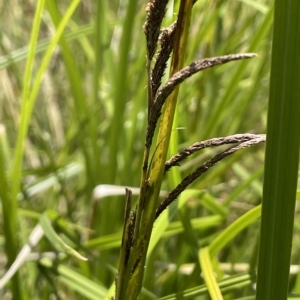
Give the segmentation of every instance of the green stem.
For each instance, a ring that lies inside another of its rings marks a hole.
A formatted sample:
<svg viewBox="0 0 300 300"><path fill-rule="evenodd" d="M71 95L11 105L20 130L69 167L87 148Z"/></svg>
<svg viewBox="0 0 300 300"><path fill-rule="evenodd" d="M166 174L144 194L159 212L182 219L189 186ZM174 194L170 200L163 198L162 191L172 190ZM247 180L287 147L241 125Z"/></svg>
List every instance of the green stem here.
<svg viewBox="0 0 300 300"><path fill-rule="evenodd" d="M139 227L139 234L128 265L135 267L129 283L126 299L136 299L141 289L148 247L154 222L158 199L163 178L165 164L172 128L173 120L175 112L178 90L177 88L167 100L165 106L159 131L156 150L151 167L151 171L149 179L147 182L147 195L143 209L144 209ZM177 34L175 41L174 49L171 68L171 75L182 68L184 61L185 52L190 22L192 8L193 4L193 0L182 0L180 6L177 24Z"/></svg>

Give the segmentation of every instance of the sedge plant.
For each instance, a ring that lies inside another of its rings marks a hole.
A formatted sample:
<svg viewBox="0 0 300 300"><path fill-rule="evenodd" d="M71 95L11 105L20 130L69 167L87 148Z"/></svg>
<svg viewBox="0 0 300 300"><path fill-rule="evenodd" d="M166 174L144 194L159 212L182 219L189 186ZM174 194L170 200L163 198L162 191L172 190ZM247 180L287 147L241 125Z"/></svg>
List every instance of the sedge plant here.
<svg viewBox="0 0 300 300"><path fill-rule="evenodd" d="M144 28L147 51L146 67L148 82L148 122L146 134L142 168L142 174L138 202L135 208L132 207L132 195L130 189L126 189L126 205L118 274L116 280L116 292L115 299L137 299L142 287L143 277L149 243L154 222L159 216L188 186L219 161L239 149L247 147L265 141L265 135L242 134L223 138L218 138L198 143L184 149L167 161L167 155L176 107L179 85L187 78L205 69L237 60L253 58L255 54L249 53L228 55L217 57L209 58L193 62L189 65L184 67L186 45L188 38L192 10L195 0L180 1L177 20L167 28L160 28L165 15L168 1L151 0L147 5L147 18ZM187 157L195 152L207 147L232 143L238 144L218 154L213 158L197 168L183 179L160 204L158 201L159 195L164 174L171 168L179 165ZM169 78L166 83L162 85L162 78L166 69L168 60L172 54ZM158 130L157 143L153 146L153 139L156 129ZM212 295L215 289L212 287L208 289ZM152 147L154 148L152 157L150 155ZM201 266L206 260L201 260Z"/></svg>
<svg viewBox="0 0 300 300"><path fill-rule="evenodd" d="M258 201L261 195L262 151L253 150L250 156L239 150L265 141L265 135L252 133L262 131L266 113L266 75L268 71L269 35L273 16L271 1L193 1L189 0L175 1L148 1L144 26L146 59L141 46L145 9L138 0L123 1L98 1L94 22L82 26L82 16L86 16L86 3L74 0L65 13L62 1L57 7L53 1L39 1L29 46L0 57L0 68L12 70L28 57L22 97L21 123L4 120L4 128L15 122L19 138L9 132L7 141L0 126L0 193L4 223L5 252L8 258L7 270L0 280L0 297L11 290L15 299L48 299L51 295L71 299L158 299L202 299L208 295L215 300L255 295L251 283L257 282L268 291L264 275L255 278L258 244L249 247L248 239L258 240L252 229L257 230L262 209ZM38 40L41 24L56 34L48 40ZM54 77L56 98L49 96L42 87L51 87L50 75ZM246 274L232 273L239 268L235 264L238 260L250 263L242 268ZM115 201L126 201L124 228L120 230L124 205ZM40 55L42 59L35 77L34 59L38 61ZM16 139L15 158L10 152L9 144L13 145ZM40 158L38 165L30 164L32 158ZM49 57L56 53L54 69ZM167 262L162 267L156 268L163 257ZM130 186L124 196L124 185ZM28 141L33 148L23 147ZM177 127L187 125L188 131ZM45 132L52 137L44 140ZM47 101L41 102L45 92ZM249 53L227 54L240 51ZM240 208L248 211L241 215ZM264 250L268 254L268 241ZM267 263L262 255L260 260Z"/></svg>

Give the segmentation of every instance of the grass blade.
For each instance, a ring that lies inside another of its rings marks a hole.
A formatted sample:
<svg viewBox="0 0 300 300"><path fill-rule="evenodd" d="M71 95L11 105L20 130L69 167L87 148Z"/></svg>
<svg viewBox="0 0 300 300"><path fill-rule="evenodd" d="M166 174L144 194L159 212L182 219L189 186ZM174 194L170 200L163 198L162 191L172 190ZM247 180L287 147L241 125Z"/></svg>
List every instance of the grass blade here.
<svg viewBox="0 0 300 300"><path fill-rule="evenodd" d="M253 209L249 211L239 218L224 230L221 233L210 245L209 248L211 256L215 255L230 241L240 232L250 224L260 217L261 211L261 206L258 206Z"/></svg>
<svg viewBox="0 0 300 300"><path fill-rule="evenodd" d="M297 176L299 160L300 128L300 103L299 99L300 89L300 62L298 56L300 52L300 2L296 0L281 1L275 0L275 6L270 88L269 106L267 126L267 135L264 184L263 191L262 216L257 289L257 300L286 299L288 289L292 239L297 183Z"/></svg>
<svg viewBox="0 0 300 300"><path fill-rule="evenodd" d="M75 257L82 260L87 260L86 258L82 256L76 251L66 244L58 235L54 230L51 224L51 221L49 217L47 212L43 214L42 214L40 218L40 224L43 229L45 235L53 246L59 251Z"/></svg>
<svg viewBox="0 0 300 300"><path fill-rule="evenodd" d="M204 247L206 248L201 248L199 251L199 258L202 270L207 287L212 300L222 300L223 298L220 290L215 277L213 270L212 263L210 258L209 249L208 247Z"/></svg>
<svg viewBox="0 0 300 300"><path fill-rule="evenodd" d="M124 22L122 35L119 48L120 50L120 54L118 66L118 73L116 77L115 88L114 107L114 111L109 141L109 167L107 172L107 176L106 180L113 184L115 176L117 172L117 155L119 147L118 139L114 138L117 136L123 134L123 126L122 126L126 101L125 96L128 90L127 78L128 68L129 52L131 45L131 41L134 23L135 19L134 17L137 7L137 0L132 0L134 1L129 1L125 19Z"/></svg>
<svg viewBox="0 0 300 300"><path fill-rule="evenodd" d="M30 92L32 75L33 63L41 20L42 13L44 5L44 1L39 1L37 7L32 28L28 59L27 60L24 77L24 82L22 94L22 113L16 149L14 155L14 160L11 172L11 193L10 197L5 197L2 202L3 206L4 231L6 243L5 244L6 251L8 258L8 262L9 266L12 265L17 255L17 235L16 237L17 229L17 196L19 191L21 178L22 159L23 157L24 146L27 129L26 123L28 123L29 117L26 111L26 104L30 101L28 100ZM18 273L16 273L12 280L12 291L14 299L23 299L18 278Z"/></svg>
<svg viewBox="0 0 300 300"><path fill-rule="evenodd" d="M60 281L70 288L78 293L87 299L94 300L99 299L103 299L106 292L106 290L103 286L96 282L90 279L85 277L78 272L62 264L55 266L53 262L47 258L43 258L40 262L41 265L46 268L53 268L57 276L58 281Z"/></svg>

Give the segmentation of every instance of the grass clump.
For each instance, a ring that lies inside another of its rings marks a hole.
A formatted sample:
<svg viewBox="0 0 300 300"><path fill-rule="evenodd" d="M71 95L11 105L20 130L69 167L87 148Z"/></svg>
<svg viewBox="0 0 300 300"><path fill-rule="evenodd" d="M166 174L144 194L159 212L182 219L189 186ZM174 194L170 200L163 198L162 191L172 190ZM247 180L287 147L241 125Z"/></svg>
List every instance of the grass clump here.
<svg viewBox="0 0 300 300"><path fill-rule="evenodd" d="M79 2L75 0L67 4L41 0L36 7L31 4L18 4L23 10L14 10L7 4L3 4L14 18L13 26L6 26L11 20L3 12L0 66L2 87L0 162L1 197L3 222L1 257L8 260L0 282L1 296L17 299L149 299L205 299L236 299L247 296L255 297L257 254L264 153L262 147L250 147L266 140L265 129L267 114L268 78L270 64L269 53L273 12L272 3L266 0L258 4L252 1L177 1L173 2L152 0L146 4L136 0L126 3L118 1ZM292 263L297 263L299 246L296 237L298 220L296 216ZM293 275L289 287L297 293L299 278Z"/></svg>

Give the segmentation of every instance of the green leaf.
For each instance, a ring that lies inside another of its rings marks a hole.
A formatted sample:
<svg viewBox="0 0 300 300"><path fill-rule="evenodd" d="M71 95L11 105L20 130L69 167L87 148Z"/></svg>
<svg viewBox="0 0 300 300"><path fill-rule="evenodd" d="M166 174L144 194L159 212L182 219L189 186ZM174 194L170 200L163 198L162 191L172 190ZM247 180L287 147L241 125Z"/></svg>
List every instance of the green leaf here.
<svg viewBox="0 0 300 300"><path fill-rule="evenodd" d="M222 292L223 293L230 292L245 286L249 286L251 283L251 279L250 275L246 274L241 274L233 276L232 276L223 280L219 281L218 284ZM208 289L206 285L200 285L202 286L197 286L178 293L159 298L161 300L167 300L188 299L196 299L195 297L202 295L207 295L208 293Z"/></svg>
<svg viewBox="0 0 300 300"><path fill-rule="evenodd" d="M206 284L210 295L212 299L213 300L223 300L223 298L219 287L217 283L213 269L212 263L210 258L209 249L208 247L204 247L199 250L199 259L204 278Z"/></svg>
<svg viewBox="0 0 300 300"><path fill-rule="evenodd" d="M284 1L276 0L275 5L271 71L270 82L269 109L268 113L266 151L262 209L262 217L258 267L257 300L286 300L289 282L289 276L295 207L299 159L300 133L300 62L299 58L300 48L300 0L290 0Z"/></svg>
<svg viewBox="0 0 300 300"><path fill-rule="evenodd" d="M217 238L211 243L209 247L210 253L213 257L215 255L230 241L240 232L250 224L260 217L261 211L261 206L259 205L246 213L242 216L240 217L234 222L219 234Z"/></svg>
<svg viewBox="0 0 300 300"><path fill-rule="evenodd" d="M80 270L76 271L60 263L55 270L55 274L57 275L57 279L63 283L67 286L72 290L75 291L87 299L96 300L103 299L106 292L106 288L92 280L80 274L79 271ZM43 266L49 268L53 268L54 266L53 262L47 258L43 258L39 263Z"/></svg>
<svg viewBox="0 0 300 300"><path fill-rule="evenodd" d="M29 53L30 46L26 46L21 48L20 48L11 52L7 55L1 56L0 59L0 70L8 67L14 63L17 63L27 58ZM80 39L80 37L92 34L94 30L94 23L78 27L73 26L71 27L76 27L70 32L65 34L66 41L70 41L76 39ZM48 39L39 40L36 46L35 54L41 53L42 52L46 50L51 42L51 39L47 38Z"/></svg>
<svg viewBox="0 0 300 300"><path fill-rule="evenodd" d="M46 212L41 215L40 220L40 225L42 226L45 235L55 249L64 253L75 257L82 260L86 261L88 259L81 255L75 250L73 249L64 242L58 235L54 230L51 224L51 221L49 217L47 212Z"/></svg>

